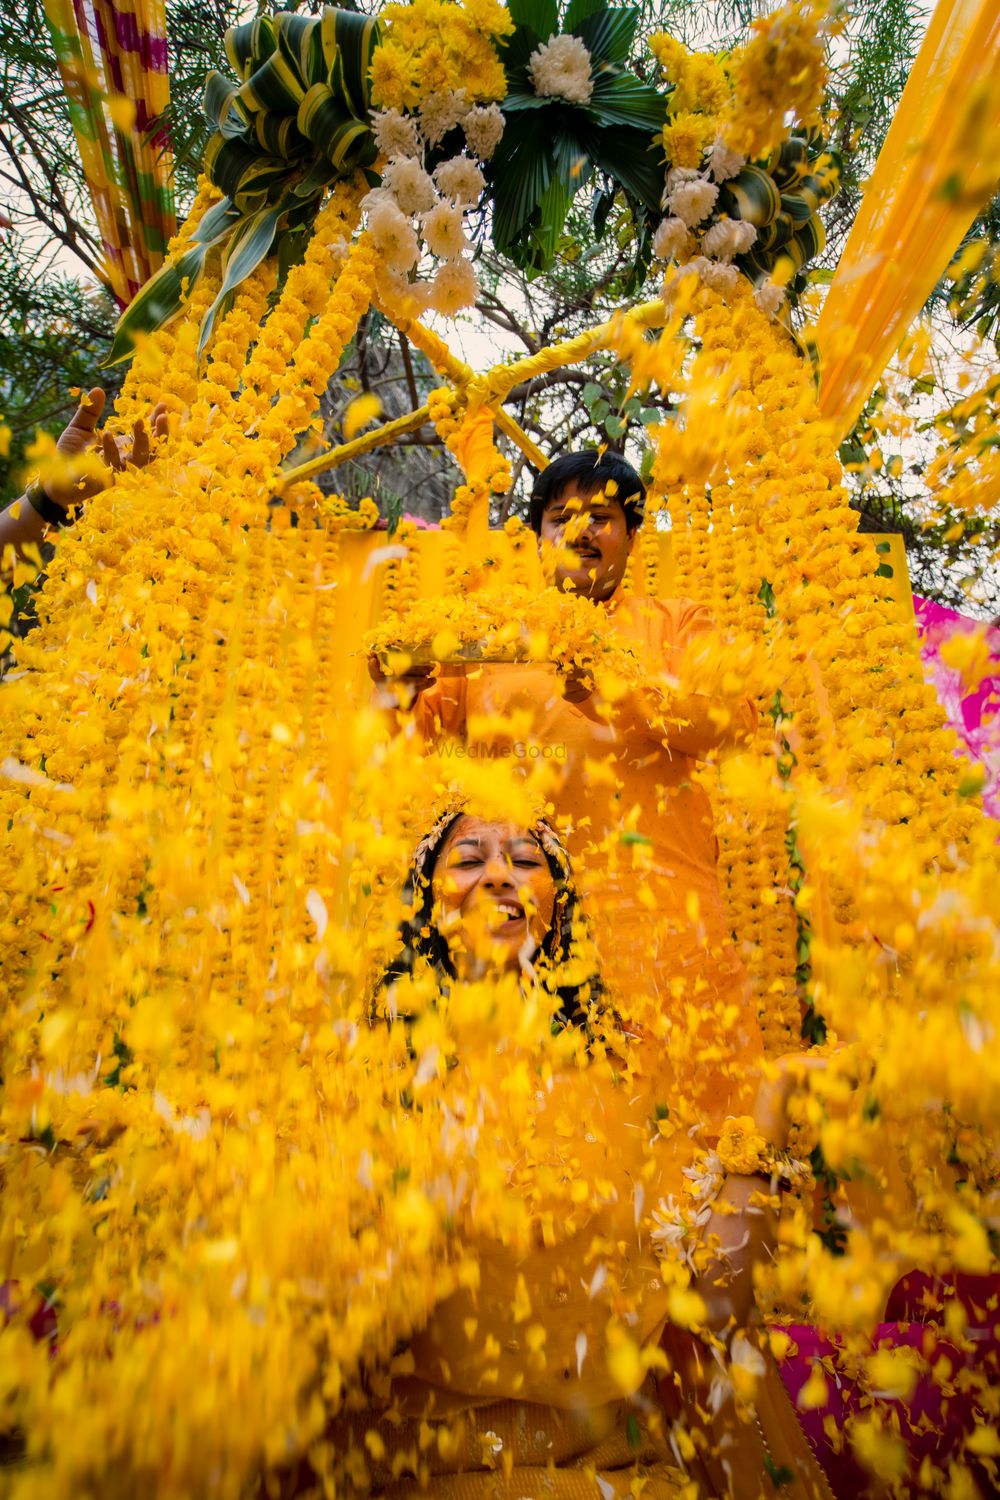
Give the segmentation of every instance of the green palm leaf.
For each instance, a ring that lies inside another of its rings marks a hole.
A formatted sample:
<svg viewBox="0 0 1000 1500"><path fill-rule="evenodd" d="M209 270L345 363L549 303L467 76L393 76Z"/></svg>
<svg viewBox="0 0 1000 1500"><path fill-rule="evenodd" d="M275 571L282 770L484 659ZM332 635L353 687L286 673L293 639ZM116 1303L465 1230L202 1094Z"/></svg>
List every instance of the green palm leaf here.
<svg viewBox="0 0 1000 1500"><path fill-rule="evenodd" d="M507 8L516 26L530 30L538 41L544 41L559 31L558 5L555 0L509 0Z"/></svg>
<svg viewBox="0 0 1000 1500"><path fill-rule="evenodd" d="M531 27L522 25L516 27L513 33L501 41L500 48L508 82L508 92L514 87L528 92L532 92L527 70L528 63L533 53L540 44L540 39Z"/></svg>
<svg viewBox="0 0 1000 1500"><path fill-rule="evenodd" d="M101 367L108 368L131 357L134 352L138 338L170 322L180 311L185 301L201 276L211 245L205 243L194 245L175 262L169 261L142 287L119 319L111 349Z"/></svg>
<svg viewBox="0 0 1000 1500"><path fill-rule="evenodd" d="M662 128L666 118L666 100L657 90L625 72L606 70L597 74L590 102L580 109L599 126L618 124L644 129L651 135Z"/></svg>
<svg viewBox="0 0 1000 1500"><path fill-rule="evenodd" d="M503 104L504 112L514 112L549 107L554 103L550 96L540 96L519 88L510 88Z"/></svg>
<svg viewBox="0 0 1000 1500"><path fill-rule="evenodd" d="M555 174L571 196L586 184L593 172L593 161L591 153L592 142L589 131L584 135L565 129L559 129L554 135L552 145L553 170Z"/></svg>
<svg viewBox="0 0 1000 1500"><path fill-rule="evenodd" d="M549 133L539 127L534 116L516 115L508 121L501 141L490 164L494 203L493 228L494 243L498 251L505 254L524 232L547 189L553 173L553 163L549 143Z"/></svg>
<svg viewBox="0 0 1000 1500"><path fill-rule="evenodd" d="M328 6L318 18L288 11L232 28L226 38L226 53L239 84L213 72L205 82L204 108L215 129L204 154L205 171L226 197L208 212L194 235L195 244L182 261L183 275L170 267L135 300L120 324L111 357L116 362L132 352L135 334L160 326L179 311L183 278L192 286L203 267L208 246L233 235L225 257L222 287L202 326L200 350L204 349L219 311L228 305L241 281L290 233L298 235L314 216L326 187L337 178L371 166L377 156L368 111L370 62L379 34L375 18ZM546 184L535 182L540 198Z"/></svg>
<svg viewBox="0 0 1000 1500"><path fill-rule="evenodd" d="M378 25L375 18L328 7L323 16L321 38L330 86L342 94L349 109L359 117L367 114L370 100L369 70L378 35ZM330 52L335 45L335 56Z"/></svg>
<svg viewBox="0 0 1000 1500"><path fill-rule="evenodd" d="M797 228L808 221L812 213L812 205L796 192L782 192L780 196L781 212L787 215Z"/></svg>
<svg viewBox="0 0 1000 1500"><path fill-rule="evenodd" d="M624 126L610 126L596 133L596 144L593 151L596 166L616 183L627 194L651 212L658 214L663 186L663 166L660 152L645 132L636 131Z"/></svg>
<svg viewBox="0 0 1000 1500"><path fill-rule="evenodd" d="M249 111L272 110L278 113L294 112L307 90L303 81L287 58L279 52L275 52L262 64L240 88L239 99Z"/></svg>
<svg viewBox="0 0 1000 1500"><path fill-rule="evenodd" d="M718 201L720 209L732 217L744 219L760 228L774 220L781 209L781 199L775 183L766 171L754 165L745 165L735 177L725 182L721 187Z"/></svg>
<svg viewBox="0 0 1000 1500"><path fill-rule="evenodd" d="M599 12L604 8L605 0L570 0L564 16L563 26L566 31L573 32L578 23L587 17Z"/></svg>
<svg viewBox="0 0 1000 1500"><path fill-rule="evenodd" d="M778 249L789 241L795 232L796 224L790 215L782 212L769 224L759 228L753 250L761 253Z"/></svg>
<svg viewBox="0 0 1000 1500"><path fill-rule="evenodd" d="M194 243L211 245L224 238L239 220L239 210L225 198L214 205L206 212L193 236Z"/></svg>
<svg viewBox="0 0 1000 1500"><path fill-rule="evenodd" d="M807 142L800 137L794 136L784 141L780 147L773 151L765 163L761 163L774 179L780 190L790 190L809 172L809 148Z"/></svg>
<svg viewBox="0 0 1000 1500"><path fill-rule="evenodd" d="M316 27L314 18L283 11L276 18L276 35L277 49L292 71L301 81L312 76Z"/></svg>
<svg viewBox="0 0 1000 1500"><path fill-rule="evenodd" d="M570 30L582 40L590 53L594 65L607 62L625 65L633 45L640 16L639 8L628 6L611 10L603 8L581 18Z"/></svg>
<svg viewBox="0 0 1000 1500"><path fill-rule="evenodd" d="M298 128L301 133L322 150L335 167L341 168L352 148L364 137L370 142L370 151L364 159L368 162L374 161L377 155L367 122L357 119L326 84L316 83L307 93L300 105L297 118Z"/></svg>
<svg viewBox="0 0 1000 1500"><path fill-rule="evenodd" d="M552 176L531 224L529 232L531 252L520 261L526 270L537 273L549 269L552 265L573 195L557 176Z"/></svg>
<svg viewBox="0 0 1000 1500"><path fill-rule="evenodd" d="M658 213L663 183L662 161L651 140L666 118L666 103L658 92L625 69L641 15L637 6L609 8L605 0L569 0L563 30L580 38L592 56L594 87L587 106L536 96L528 75L528 63L537 43L556 33L558 18L554 0L513 0L509 8L517 28L502 50L509 90L503 103L506 129L490 169L494 201L494 244L526 269L539 270L551 264L572 198L598 168L611 184L600 192L604 219L616 189L622 189L643 212Z"/></svg>
<svg viewBox="0 0 1000 1500"><path fill-rule="evenodd" d="M273 18L264 15L251 22L230 29L226 34L224 43L227 57L234 71L241 80L245 81L250 74L275 48L275 31Z"/></svg>
<svg viewBox="0 0 1000 1500"><path fill-rule="evenodd" d="M246 277L250 275L271 250L280 218L286 206L283 201L273 207L265 208L240 223L232 235L223 260L223 277L219 292L205 315L201 327L198 354L200 360L213 330L216 317L222 307Z"/></svg>
<svg viewBox="0 0 1000 1500"><path fill-rule="evenodd" d="M248 122L247 115L239 100L239 86L235 86L214 69L206 78L203 100L203 110L210 123L225 136L243 132Z"/></svg>
<svg viewBox="0 0 1000 1500"><path fill-rule="evenodd" d="M253 130L254 139L266 155L289 160L309 150L309 143L299 129L296 116L279 117L269 111L259 113L254 117Z"/></svg>

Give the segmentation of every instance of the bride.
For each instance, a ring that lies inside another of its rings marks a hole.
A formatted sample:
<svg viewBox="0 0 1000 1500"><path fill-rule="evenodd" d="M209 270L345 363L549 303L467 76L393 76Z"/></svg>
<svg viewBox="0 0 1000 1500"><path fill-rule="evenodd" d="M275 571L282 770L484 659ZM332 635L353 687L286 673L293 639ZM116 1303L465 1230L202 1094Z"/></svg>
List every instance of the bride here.
<svg viewBox="0 0 1000 1500"><path fill-rule="evenodd" d="M775 1371L745 1332L752 1310L752 1264L770 1245L769 1187L755 1177L710 1178L699 1165L721 1122L708 1118L690 1127L691 1099L719 1103L721 1095L677 1097L679 1082L653 1042L621 1029L590 960L587 929L568 859L553 829L544 820L529 828L451 809L418 845L404 893L406 912L395 952L377 988L372 1016L420 1037L437 1036L448 1053L443 1128L472 1140L477 1167L455 1208L455 1224L470 1270L461 1289L443 1300L397 1358L389 1381L372 1380L371 1408L345 1419L332 1437L344 1484L398 1500L493 1497L729 1496L750 1499L773 1491L772 1475L784 1470L786 1496L823 1495L825 1487ZM756 1114L776 1124L781 1110L764 1087ZM420 1098L402 1091L398 1107L419 1111Z"/></svg>

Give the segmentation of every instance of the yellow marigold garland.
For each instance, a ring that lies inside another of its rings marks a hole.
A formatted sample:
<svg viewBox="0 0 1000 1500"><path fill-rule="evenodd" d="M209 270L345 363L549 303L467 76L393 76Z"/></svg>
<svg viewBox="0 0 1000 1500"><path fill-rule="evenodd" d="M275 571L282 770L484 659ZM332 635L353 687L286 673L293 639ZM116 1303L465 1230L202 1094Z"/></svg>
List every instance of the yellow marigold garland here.
<svg viewBox="0 0 1000 1500"><path fill-rule="evenodd" d="M557 804L557 780L440 756L419 760L406 733L388 743L360 685L371 501L354 510L303 485L287 497L307 526L269 507L274 465L298 432L377 278L364 236L347 255L359 188L340 189L243 369L231 421L208 419L238 365L247 324L223 324L202 385L192 362L204 283L159 351L177 402L197 413L153 464L97 497L60 544L40 600L41 627L18 647L18 673L5 683L1 942L9 997L3 1008L4 1274L15 1284L5 1342L9 1420L30 1439L17 1495L132 1494L153 1475L162 1496L277 1486L300 1459L349 1494L380 1474L386 1443L365 1411L356 1445L335 1424L407 1370L399 1350L435 1305L481 1272L456 1225L516 1248L579 1233L615 1194L573 1162L590 1079L638 1089L636 1050L610 1065L597 1045L559 1129L564 1144L507 1190L511 1143L521 1151L556 1073L585 1060L581 1037L552 1042L549 1014L513 983L441 989L417 977L406 1026L373 1025L365 978L379 969L404 909L399 889L411 851L441 810L472 806L529 824ZM721 767L717 796L733 927L749 961L773 1051L796 1045L800 916L813 925L811 995L830 1022L827 1066L799 1092L799 1150L819 1152L848 1239L835 1256L792 1214L771 1273L774 1300L846 1334L854 1359L902 1269L990 1271L998 1074L995 831L980 817L920 675L915 640L860 539L798 355L739 286L726 304L704 288L684 290L702 351L687 371L679 324L657 341L620 338L638 384L652 377L683 400L684 420L660 431L654 478L670 509L679 591L705 601L743 650L697 664L709 697L735 672L765 711L753 754ZM485 628L528 654L588 665L595 653L595 605L513 591L421 600L417 529L403 523L386 570L405 613L380 627L376 646L481 641ZM687 1104L680 1088L669 1113L594 1142L598 1154L637 1141L636 1180L648 1181ZM643 1371L623 1332L631 1298L612 1270L592 1294L607 1333L608 1369ZM502 396L508 371L463 393L435 392L431 418L456 446L476 404ZM58 1300L58 1345L37 1344L28 1329L42 1285ZM753 1123L737 1120L724 1151L734 1172L757 1162ZM676 1318L697 1308L682 1261L664 1257ZM672 1020L677 1057L697 1057L698 1006ZM122 404L129 417L155 394L152 354ZM855 1423L855 1449L877 1459L879 1416ZM514 536L512 567L534 588L523 535ZM652 1234L661 1222L638 1198L625 1206ZM202 1382L191 1383L190 1349L208 1350ZM496 1105L496 1057L505 1048L504 1107ZM886 1377L876 1357L862 1368L874 1393ZM644 664L613 659L612 676L626 680ZM498 461L465 502L504 478ZM797 868L785 843L793 827L802 847ZM475 1139L456 1126L486 1114Z"/></svg>

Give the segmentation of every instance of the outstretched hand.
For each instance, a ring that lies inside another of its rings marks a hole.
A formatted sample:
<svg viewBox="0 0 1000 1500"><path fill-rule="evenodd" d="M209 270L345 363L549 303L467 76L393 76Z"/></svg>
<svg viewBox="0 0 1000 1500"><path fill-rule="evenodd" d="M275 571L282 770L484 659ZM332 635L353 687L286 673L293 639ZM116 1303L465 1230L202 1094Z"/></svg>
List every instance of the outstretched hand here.
<svg viewBox="0 0 1000 1500"><path fill-rule="evenodd" d="M580 704L590 697L593 691L593 681L584 670L575 666L571 666L564 670L560 669L564 700L572 704Z"/></svg>
<svg viewBox="0 0 1000 1500"><path fill-rule="evenodd" d="M74 457L93 449L97 450L105 466L112 474L121 473L130 464L139 469L151 460L152 440L167 436L168 422L165 405L159 403L151 412L149 430L141 418L134 423L131 441L97 429L105 408L105 393L99 386L82 395L77 411L57 441L56 449L67 457ZM64 481L48 478L43 485L45 492L55 503L65 508L98 492L112 481L110 475L104 482L92 475L85 475L76 480Z"/></svg>
<svg viewBox="0 0 1000 1500"><path fill-rule="evenodd" d="M385 670L377 653L373 652L368 655L368 670L372 681L378 688L392 690L399 687L403 706L411 708L416 698L423 690L431 685L435 675L435 667L430 664L415 664L404 673L392 675Z"/></svg>

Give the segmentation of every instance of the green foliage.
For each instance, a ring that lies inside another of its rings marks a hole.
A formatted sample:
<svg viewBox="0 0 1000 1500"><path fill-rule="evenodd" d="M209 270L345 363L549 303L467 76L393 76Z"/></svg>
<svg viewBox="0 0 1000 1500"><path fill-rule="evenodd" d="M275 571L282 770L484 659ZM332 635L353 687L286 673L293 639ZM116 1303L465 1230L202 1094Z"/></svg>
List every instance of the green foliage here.
<svg viewBox="0 0 1000 1500"><path fill-rule="evenodd" d="M0 197L14 227L0 236L0 407L14 431L11 458L0 465L0 484L7 499L19 491L17 477L36 426L58 433L73 407L69 386L88 386L110 347L114 309L96 284L101 255L40 0L0 8ZM531 352L593 324L634 298L637 272L648 259L653 193L645 203L623 144L630 126L610 123L599 134L611 163L596 154L572 178L572 146L552 135L551 170L526 178L535 207L556 182L544 209L543 250L552 261L543 275L520 271L490 248L490 216L483 210L477 230L482 320L502 336L501 350ZM842 170L838 191L823 213L829 235L823 265L835 265L915 54L930 6L923 0L855 0L844 41L839 44L829 103ZM842 454L858 466L852 482L863 528L903 532L914 586L927 596L967 609L970 586L986 612L1000 613L1000 586L991 577L1000 524L989 517L930 515L919 455L874 470L865 462L873 441L862 420ZM609 443L641 468L650 458L646 426L671 417L670 400L628 396L612 357L598 354L579 367L553 373L515 391L509 409L549 456L564 448ZM174 150L178 212L185 212L211 129L200 108L206 74L230 71L223 36L248 13L236 0L167 0L171 103L165 121ZM662 28L701 48L726 49L741 43L761 8L754 0L644 0L602 38L608 7L599 0L576 0L564 13L563 28L589 23L588 36L618 51L618 82L598 96L609 121L626 75L645 87L652 74L642 39ZM447 456L427 429L409 443L330 474L330 484L356 498L371 493L386 510L440 517L453 476ZM377 390L389 415L400 415L419 404L433 380L391 328L376 334L374 323L323 399L329 441L335 441L349 395L344 376ZM934 307L939 328L976 327L995 339L1000 328L1000 292L990 276L943 284ZM558 27L557 0L549 0L551 29L536 0L514 0L513 14L540 35ZM531 475L515 454L515 492L496 504L495 520L523 507ZM537 136L554 102L534 102L511 114ZM996 203L969 230L1000 243ZM293 0L282 8L304 19L322 11L318 0ZM936 407L948 403L943 391L913 388ZM566 175L587 189L567 204ZM118 377L113 369L101 378L112 393ZM362 0L358 10L373 13L377 0ZM471 362L487 363L481 344ZM636 38L622 50L626 30Z"/></svg>
<svg viewBox="0 0 1000 1500"><path fill-rule="evenodd" d="M216 317L243 280L289 236L311 224L329 184L375 162L376 150L368 116L369 92L368 69L379 32L376 19L326 5L318 18L282 11L229 29L224 46L236 83L213 70L205 82L204 109L215 129L204 150L204 171L226 196L200 224L193 247L176 266L166 264L134 300L120 319L110 363L129 358L138 336L165 324L180 311L185 293L198 281L211 246L224 244L222 287L202 321L200 350L207 344Z"/></svg>
<svg viewBox="0 0 1000 1500"><path fill-rule="evenodd" d="M995 564L1000 551L1000 518L993 512L960 512L929 495L924 475L938 448L940 436L932 416L917 424L906 453L880 453L879 417L887 400L886 387L879 383L853 429L840 445L839 456L846 469L852 504L859 514L859 530L869 533L895 533L903 537L912 591L962 612L992 617L1000 613L1000 575ZM949 357L949 315L939 300L934 313L942 352L938 381L921 375L909 381L909 394L903 393L903 404L933 401L937 412L949 408L963 393L942 383L964 367Z"/></svg>
<svg viewBox="0 0 1000 1500"><path fill-rule="evenodd" d="M597 176L599 197L592 220L599 239L607 219L606 196L621 189L643 231L636 241L636 275L648 267L650 230L659 214L663 167L650 138L664 123L666 106L661 93L626 69L640 20L637 6L608 8L597 0L571 0L563 21L563 32L581 40L591 57L592 95L585 104L537 95L528 68L534 50L560 30L556 0L516 0L510 8L517 27L501 48L509 88L503 107L506 124L503 138L488 168L495 202L492 239L497 250L530 275L551 269L573 198Z"/></svg>
<svg viewBox="0 0 1000 1500"><path fill-rule="evenodd" d="M948 310L958 325L993 343L995 349L1000 355L1000 196L977 218L962 241L958 255L972 242L985 242L987 248L981 264L959 277L949 291L947 282L941 283L935 300L939 306L947 301Z"/></svg>

